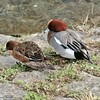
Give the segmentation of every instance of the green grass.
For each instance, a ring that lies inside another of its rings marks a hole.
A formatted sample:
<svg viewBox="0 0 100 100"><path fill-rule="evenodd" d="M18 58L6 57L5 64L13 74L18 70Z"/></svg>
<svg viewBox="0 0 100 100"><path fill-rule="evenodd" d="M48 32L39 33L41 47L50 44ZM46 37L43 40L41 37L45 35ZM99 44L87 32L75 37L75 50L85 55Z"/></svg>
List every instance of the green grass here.
<svg viewBox="0 0 100 100"><path fill-rule="evenodd" d="M57 52L53 52L55 51L51 48L45 48L43 52L46 57L51 59L48 60L54 65L58 65L62 67L63 67L66 62L69 62L55 53Z"/></svg>
<svg viewBox="0 0 100 100"><path fill-rule="evenodd" d="M92 56L91 59L93 62L93 64L90 63L86 61L77 61L77 64L78 62L80 66L79 67L81 70L89 73L93 75L98 76L100 77L100 56Z"/></svg>
<svg viewBox="0 0 100 100"><path fill-rule="evenodd" d="M52 48L45 48L43 52L45 56L46 54L47 57L51 57L52 55L56 55L56 54Z"/></svg>
<svg viewBox="0 0 100 100"><path fill-rule="evenodd" d="M5 56L11 55L7 52L6 53L6 48L4 44L0 44L0 55Z"/></svg>
<svg viewBox="0 0 100 100"><path fill-rule="evenodd" d="M71 91L66 95L65 96L65 97L69 97L74 98L78 100L100 100L100 98L94 95L89 91L85 91L87 90L83 91Z"/></svg>
<svg viewBox="0 0 100 100"><path fill-rule="evenodd" d="M63 68L60 70L58 70L50 75L49 74L49 79L53 80L54 78L54 80L57 79L61 79L65 77L69 77L71 79L79 79L78 72L77 68L73 65L75 64L67 64L69 65L65 65L64 68Z"/></svg>
<svg viewBox="0 0 100 100"><path fill-rule="evenodd" d="M35 82L31 84L27 84L22 81L23 80L19 80L16 82L12 84L17 84L18 86L23 88L27 93L23 99L24 100L53 100L49 97L56 96L64 94L65 97L71 97L76 98L80 100L100 100L96 97L95 97L90 93L85 94L84 92L83 94L80 92L69 92L69 90L64 91L62 87L67 83L69 83L73 81L74 80L78 81L82 80L82 76L81 78L80 75L81 71L83 71L87 72L96 76L100 76L100 57L96 55L97 56L92 56L91 58L94 63L94 64L89 63L88 61L82 60L68 60L56 55L52 48L46 48L44 51L44 53L46 56L50 58L50 60L49 60L53 65L57 65L61 67L60 69L55 70L47 76L47 77L44 82ZM16 75L17 73L21 73L21 72L29 70L27 67L21 64L16 64L11 67L6 69L5 69L0 72L0 81L4 81L4 80L8 81L12 81Z"/></svg>
<svg viewBox="0 0 100 100"><path fill-rule="evenodd" d="M44 83L37 83L37 86L36 83L34 87L37 92L37 93L41 93L41 91L45 93L45 95L61 95L63 91L64 92L66 91L62 90L62 87L67 83L69 83L73 81L74 80L78 81L82 80L82 77L79 76L81 71L83 71L87 72L96 76L99 76L100 74L99 75L100 71L100 67L99 65L100 57L98 56L92 56L91 58L94 63L94 64L89 63L88 61L82 60L74 61L76 60L68 60L64 59L61 57L56 56L54 51L50 48L46 48L44 51L44 53L46 56L51 58L50 61L52 64L60 66L61 68L60 70L56 70L50 74L48 76ZM97 100L99 99L95 99L95 97L90 94L92 93L88 94L82 94L82 95L79 93L72 93L72 92L68 94L72 97L76 97L75 96L82 99L79 100ZM63 65L63 69L62 67ZM68 92L67 90L66 92Z"/></svg>
<svg viewBox="0 0 100 100"><path fill-rule="evenodd" d="M16 64L10 67L11 68L6 68L1 71L0 74L0 81L8 80L11 81L19 71L20 72L26 71L26 69L27 69L25 65L20 64Z"/></svg>
<svg viewBox="0 0 100 100"><path fill-rule="evenodd" d="M82 70L96 76L100 76L100 56L99 55L95 55L91 57L91 59L93 62L93 64L92 64L85 60L68 60L56 55L54 51L53 52L52 48L46 48L44 51L44 53L46 56L51 58L50 61L53 65L57 65L61 67L68 66L73 66L77 69Z"/></svg>
<svg viewBox="0 0 100 100"><path fill-rule="evenodd" d="M27 92L26 96L22 99L25 100L46 100L46 97L43 95L39 95L38 93L34 92Z"/></svg>
<svg viewBox="0 0 100 100"><path fill-rule="evenodd" d="M4 53L4 45L2 44L0 44L0 55L3 55Z"/></svg>
<svg viewBox="0 0 100 100"><path fill-rule="evenodd" d="M81 78L80 79L79 74L77 70L73 65L74 64L69 64L69 66L66 66L60 70L57 70L53 72L48 75L44 82L35 82L32 84L27 84L20 80L17 81L16 84L21 87L25 90L28 91L32 91L38 93L36 94L41 94L48 98L49 100L50 95L56 95L54 96L61 94L62 88L63 85L67 83L72 82L74 80L80 80ZM28 97L26 96L25 98L27 97L28 99L24 99L27 100L31 100L30 94L29 93ZM39 99L35 99L40 97L38 97L40 95L35 95L38 96L33 100L41 100ZM34 95L31 96L34 97ZM43 100L45 100L44 98Z"/></svg>

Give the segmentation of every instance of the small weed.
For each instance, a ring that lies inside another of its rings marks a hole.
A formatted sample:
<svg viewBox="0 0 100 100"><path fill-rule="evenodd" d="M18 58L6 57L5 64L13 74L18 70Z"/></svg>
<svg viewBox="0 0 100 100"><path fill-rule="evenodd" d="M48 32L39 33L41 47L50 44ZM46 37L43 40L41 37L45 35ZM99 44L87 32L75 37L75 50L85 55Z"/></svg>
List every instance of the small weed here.
<svg viewBox="0 0 100 100"><path fill-rule="evenodd" d="M72 81L73 79L78 80L81 78L78 76L78 72L77 69L72 65L74 64L68 64L70 65L66 66L60 70L55 71L49 75L48 76L46 80L44 81L46 82L37 82L33 84L29 85L27 85L21 81L17 82L18 85L22 87L26 90L29 91L33 91L37 93L38 94L52 95L56 95L61 94L62 89L63 85L67 82L67 83Z"/></svg>
<svg viewBox="0 0 100 100"><path fill-rule="evenodd" d="M23 100L46 100L46 97L44 95L40 95L35 92L27 92L27 93Z"/></svg>
<svg viewBox="0 0 100 100"><path fill-rule="evenodd" d="M71 66L71 64L68 66L66 66L60 70L57 70L49 75L48 76L45 82L40 85L37 86L41 86L40 87L37 89L41 89L40 88L41 87L42 89L41 88L42 92L46 93L44 94L48 94L51 95L49 94L56 95L61 94L61 91L63 91L62 88L66 82L67 82L67 83L72 81L73 79L77 80L81 79L78 75L78 71L76 69L73 65L73 63Z"/></svg>
<svg viewBox="0 0 100 100"><path fill-rule="evenodd" d="M65 77L72 79L79 79L78 72L77 68L76 68L75 64L66 64L65 67L60 70L58 70L50 75L49 77L52 81L52 79L56 80L57 79L61 79Z"/></svg>
<svg viewBox="0 0 100 100"><path fill-rule="evenodd" d="M45 96L47 96L47 92L45 88L46 86L47 81L46 80L43 84L43 82L39 82L29 83L28 84L21 80L17 80L16 82L12 82L22 88L29 93L24 97L24 99L22 100L48 100L46 98L48 98L48 99L49 100L49 96L47 97ZM50 90L50 87L49 88Z"/></svg>
<svg viewBox="0 0 100 100"><path fill-rule="evenodd" d="M68 95L67 93L67 97L77 98L75 99L80 100L98 100L100 99L96 96L95 96L89 91L86 92L82 91L76 92L78 91L70 91ZM65 97L66 97L66 96L65 95Z"/></svg>
<svg viewBox="0 0 100 100"><path fill-rule="evenodd" d="M93 42L94 41L87 43L88 46L92 48L98 48L99 50L100 46L100 42L95 42L97 41Z"/></svg>
<svg viewBox="0 0 100 100"><path fill-rule="evenodd" d="M48 56L51 57L52 55L56 55L56 54L52 48L45 48L43 52L48 58Z"/></svg>
<svg viewBox="0 0 100 100"><path fill-rule="evenodd" d="M43 52L44 52L44 54L47 58L51 58L48 60L54 65L58 65L62 67L64 66L64 64L68 61L55 53L57 52L53 52L55 51L51 48L45 48Z"/></svg>
<svg viewBox="0 0 100 100"><path fill-rule="evenodd" d="M0 55L5 55L4 52L4 45L0 44Z"/></svg>
<svg viewBox="0 0 100 100"><path fill-rule="evenodd" d="M22 72L26 70L26 66L21 64L20 65L16 64L12 66L13 67L7 68L5 69L0 72L0 79L1 81L6 80L7 80L11 81L15 76L18 72Z"/></svg>
<svg viewBox="0 0 100 100"><path fill-rule="evenodd" d="M80 69L89 73L96 76L100 76L100 57L98 56L92 56L91 58L94 63L94 64L89 63L85 61L78 61L76 62L80 65L79 66Z"/></svg>
<svg viewBox="0 0 100 100"><path fill-rule="evenodd" d="M27 84L22 80L17 80L16 82L12 82L15 84L27 91L32 90L32 83L28 84Z"/></svg>

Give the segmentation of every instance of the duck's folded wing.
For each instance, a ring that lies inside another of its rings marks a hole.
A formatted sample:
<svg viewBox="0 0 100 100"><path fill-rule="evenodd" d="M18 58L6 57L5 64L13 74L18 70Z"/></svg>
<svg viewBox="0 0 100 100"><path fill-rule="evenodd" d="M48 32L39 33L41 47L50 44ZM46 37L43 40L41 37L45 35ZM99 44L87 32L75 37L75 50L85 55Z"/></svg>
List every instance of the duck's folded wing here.
<svg viewBox="0 0 100 100"><path fill-rule="evenodd" d="M21 44L15 47L14 50L15 51L18 53L16 54L21 56L20 57L24 59L24 58L28 60L26 61L42 61L44 57L42 51L37 47L38 48L34 47L36 45L32 46L34 45L32 43L30 47L30 43L28 46L27 43L22 43L24 44Z"/></svg>
<svg viewBox="0 0 100 100"><path fill-rule="evenodd" d="M73 34L75 35L71 35L72 33L71 34L67 31L63 31L61 32L57 32L59 33L55 34L54 38L57 43L65 49L70 49L76 52L82 52L82 49L86 49L86 47L80 39L74 32Z"/></svg>
<svg viewBox="0 0 100 100"><path fill-rule="evenodd" d="M31 61L35 61L36 62L45 60L44 59L44 58L42 54L40 53L36 53L38 52L34 53L34 55L33 55L28 59Z"/></svg>
<svg viewBox="0 0 100 100"><path fill-rule="evenodd" d="M65 51L71 51L72 52L73 50L75 58L80 59L84 59L84 58L90 61L91 63L90 59L89 54L86 47L79 37L73 33L70 34L68 31L61 31L63 32L59 32L54 35L54 38L57 43L65 49ZM73 34L75 35L72 35Z"/></svg>
<svg viewBox="0 0 100 100"><path fill-rule="evenodd" d="M72 36L72 37L77 39L80 40L81 35L78 31L70 30L72 29L67 29L66 32L67 33Z"/></svg>
<svg viewBox="0 0 100 100"><path fill-rule="evenodd" d="M28 62L29 60L29 58L25 56L18 51L17 52L15 47L12 53L13 57L24 63L24 62Z"/></svg>

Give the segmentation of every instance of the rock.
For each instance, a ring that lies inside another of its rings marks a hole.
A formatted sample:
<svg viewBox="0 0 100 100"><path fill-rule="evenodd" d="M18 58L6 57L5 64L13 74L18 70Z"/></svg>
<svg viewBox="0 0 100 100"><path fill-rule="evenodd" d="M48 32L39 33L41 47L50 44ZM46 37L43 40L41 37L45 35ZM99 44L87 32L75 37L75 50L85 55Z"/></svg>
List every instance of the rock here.
<svg viewBox="0 0 100 100"><path fill-rule="evenodd" d="M100 27L96 27L98 28L91 28L89 31L90 35L91 34L90 38L95 41L100 42Z"/></svg>
<svg viewBox="0 0 100 100"><path fill-rule="evenodd" d="M93 28L89 29L89 33L93 33L95 36L95 34L100 36L100 27L95 27L97 28Z"/></svg>
<svg viewBox="0 0 100 100"><path fill-rule="evenodd" d="M43 82L45 80L46 76L47 75L45 75L41 72L37 71L34 71L30 72L23 72L16 75L13 81L15 82L22 81L26 84L31 84L35 82L41 82L39 81Z"/></svg>
<svg viewBox="0 0 100 100"><path fill-rule="evenodd" d="M0 100L23 100L21 99L25 96L26 92L21 88L13 84L5 83L0 83Z"/></svg>
<svg viewBox="0 0 100 100"><path fill-rule="evenodd" d="M15 40L15 38L11 36L4 35L0 34L0 44L4 44L8 42L10 40Z"/></svg>
<svg viewBox="0 0 100 100"><path fill-rule="evenodd" d="M24 35L20 37L17 38L12 36L4 35L0 34L0 43L4 45L5 48L5 45L8 41L13 40L22 42L27 41L32 41L37 43L41 49L44 49L45 47L49 47L49 45L47 41L47 34L41 33L37 33L29 35Z"/></svg>
<svg viewBox="0 0 100 100"><path fill-rule="evenodd" d="M34 32L39 32L44 29L46 28L48 20L52 19L53 18L59 18L70 24L71 23L73 23L75 25L78 23L83 23L83 19L85 19L87 15L89 9L89 17L91 17L95 18L96 16L100 17L100 11L99 13L100 5L99 7L100 3L99 0L58 0L60 1L56 0L37 0L39 1L35 0L0 0L0 33L3 34L30 34ZM92 3L94 4L93 6L93 10L91 10L92 8ZM100 22L98 21L97 23L99 24Z"/></svg>
<svg viewBox="0 0 100 100"><path fill-rule="evenodd" d="M55 97L54 100L77 100L73 98L68 98L60 97Z"/></svg>
<svg viewBox="0 0 100 100"><path fill-rule="evenodd" d="M79 75L85 78L84 79L83 81L73 81L72 83L68 84L67 84L63 87L65 91L66 89L66 88L73 91L79 91L83 90L87 88L88 89L95 95L100 97L100 77L96 77L91 75L84 72L83 72ZM8 40L15 40L20 42L27 41L33 41L37 43L42 50L44 50L45 47L49 48L50 47L47 41L47 34L41 33L35 33L37 34L25 35L21 37L17 38L10 36L4 35L0 35L0 43L4 45L4 47ZM41 72L32 70L32 72L23 72L17 73L13 80L13 82L18 83L16 82L21 82L21 81L25 83L26 84L24 85L33 83L32 84L36 82L44 82L48 74L52 72L52 71L48 70L50 71L46 70ZM0 83L0 100L15 100L13 99L20 100L24 96L26 92L21 88L13 84L7 83ZM13 65L17 62L20 62L14 58L13 57L8 55L4 56L0 55L0 69L11 67ZM100 41L100 28L94 28L96 29L91 29L90 31L94 32L88 39L87 38L83 40L87 43L86 39L88 40L90 39L96 41ZM17 1L15 0L9 0L9 1L13 6L18 5L24 3L22 4L27 4L29 3L28 0ZM75 100L77 99L71 98L57 97L56 96L54 100ZM37 9L39 3L35 3L37 4L34 4L34 7ZM25 27L23 26L22 30L24 31L27 31L26 26ZM59 70L59 66L55 66L57 71L58 68ZM18 24L17 27L19 30L17 32L20 30ZM82 34L81 32L81 36L84 36L83 32ZM91 50L94 52L94 49ZM27 22L28 21L24 22L27 23ZM25 28L26 30L23 30ZM99 49L98 53L100 51ZM30 29L32 32L31 28ZM32 22L31 24L33 24ZM16 27L15 25L14 27ZM28 20L29 22L29 19Z"/></svg>
<svg viewBox="0 0 100 100"><path fill-rule="evenodd" d="M84 72L82 72L80 76L81 76L85 79L82 81L74 81L71 83L66 85L64 88L68 87L69 90L75 91L79 91L87 89L92 92L92 94L96 95L96 96L100 97L100 77L96 77L91 75Z"/></svg>
<svg viewBox="0 0 100 100"><path fill-rule="evenodd" d="M0 69L11 67L13 65L17 62L19 61L15 59L11 56L0 56Z"/></svg>

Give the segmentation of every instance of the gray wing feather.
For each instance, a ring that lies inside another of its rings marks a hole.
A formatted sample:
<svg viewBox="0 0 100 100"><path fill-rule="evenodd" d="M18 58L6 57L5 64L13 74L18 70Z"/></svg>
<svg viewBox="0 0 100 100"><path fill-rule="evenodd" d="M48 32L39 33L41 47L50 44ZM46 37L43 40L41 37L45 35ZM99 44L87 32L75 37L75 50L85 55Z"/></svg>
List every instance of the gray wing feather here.
<svg viewBox="0 0 100 100"><path fill-rule="evenodd" d="M60 40L61 43L65 46L67 47L65 48L69 48L72 49L72 50L77 52L78 50L80 53L81 49L86 49L80 38L76 33L75 31L68 29L65 31L59 32L54 35L58 40Z"/></svg>

